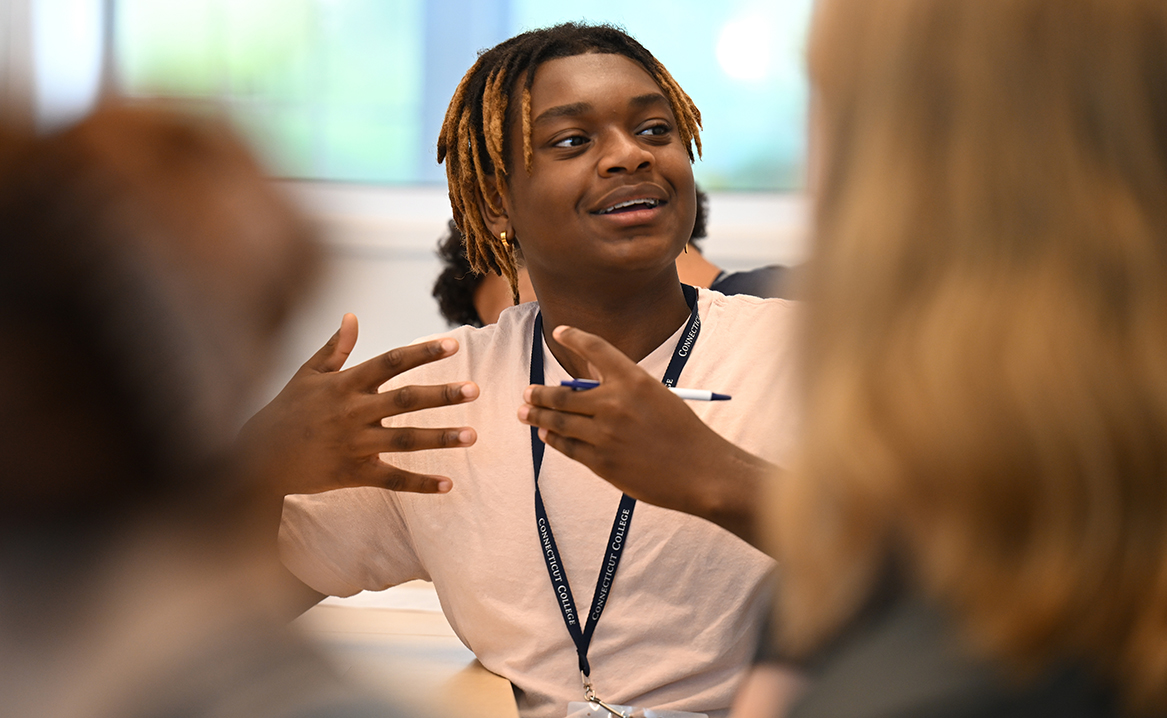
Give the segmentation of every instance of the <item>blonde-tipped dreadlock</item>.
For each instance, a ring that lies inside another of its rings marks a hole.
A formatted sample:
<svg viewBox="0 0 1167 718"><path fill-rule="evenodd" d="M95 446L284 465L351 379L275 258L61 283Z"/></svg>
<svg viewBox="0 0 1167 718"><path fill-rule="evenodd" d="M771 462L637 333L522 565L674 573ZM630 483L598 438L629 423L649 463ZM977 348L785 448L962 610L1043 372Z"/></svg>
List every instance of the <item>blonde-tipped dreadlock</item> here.
<svg viewBox="0 0 1167 718"><path fill-rule="evenodd" d="M437 143L437 162L445 161L454 222L465 237L465 253L471 267L478 274L493 270L508 279L514 300L518 304L518 282L516 256L511 247L487 228L482 206L499 213L489 179L493 177L494 187L502 187L509 169L507 128L509 100L520 77L524 78L519 94L519 116L522 126L524 167L529 174L533 159L531 140L531 88L536 67L548 60L590 53L619 54L641 65L663 90L677 119L679 135L692 161L701 154L701 115L695 104L661 63L636 41L621 30L610 25L565 24L524 33L483 52L462 79L447 110Z"/></svg>
<svg viewBox="0 0 1167 718"><path fill-rule="evenodd" d="M685 146L691 161L695 160L693 146L695 144L697 157L701 157L702 147L700 136L701 122L701 113L693 101L662 64L658 60L655 64L655 70L652 74L654 79L662 88L665 92L678 122L681 141Z"/></svg>

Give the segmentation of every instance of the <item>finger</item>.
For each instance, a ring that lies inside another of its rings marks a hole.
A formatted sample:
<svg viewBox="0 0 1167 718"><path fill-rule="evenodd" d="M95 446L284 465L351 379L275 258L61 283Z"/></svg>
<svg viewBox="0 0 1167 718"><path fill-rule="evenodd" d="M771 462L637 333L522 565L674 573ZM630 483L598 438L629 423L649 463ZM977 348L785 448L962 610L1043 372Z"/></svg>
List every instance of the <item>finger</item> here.
<svg viewBox="0 0 1167 718"><path fill-rule="evenodd" d="M402 492L423 493L448 493L452 488L452 481L446 477L420 474L403 470L374 458L355 478L352 486L369 486Z"/></svg>
<svg viewBox="0 0 1167 718"><path fill-rule="evenodd" d="M351 313L346 313L342 318L341 326L335 334L308 361L303 364L297 374L309 372L316 373L323 373L339 371L347 360L353 349L357 340L358 330L357 317Z"/></svg>
<svg viewBox="0 0 1167 718"><path fill-rule="evenodd" d="M605 372L627 371L636 366L629 358L601 337L567 325L560 325L554 329L553 336L559 343L591 364L603 378Z"/></svg>
<svg viewBox="0 0 1167 718"><path fill-rule="evenodd" d="M524 405L519 407L518 414L519 420L526 424L549 430L562 436L592 442L596 440L595 421L592 417L541 408L536 406Z"/></svg>
<svg viewBox="0 0 1167 718"><path fill-rule="evenodd" d="M476 431L470 427L430 428L400 427L377 427L362 431L352 439L351 449L353 454L359 456L369 456L382 453L400 453L434 449L468 447L474 444L477 439Z"/></svg>
<svg viewBox="0 0 1167 718"><path fill-rule="evenodd" d="M425 409L471 402L478 397L480 392L479 387L473 382L455 382L450 384L422 386L411 385L377 394L376 399L368 408L370 421L379 421L384 418Z"/></svg>
<svg viewBox="0 0 1167 718"><path fill-rule="evenodd" d="M421 365L445 358L457 352L459 343L449 337L396 348L347 370L348 381L368 391L375 391L385 382L397 375Z"/></svg>
<svg viewBox="0 0 1167 718"><path fill-rule="evenodd" d="M346 313L342 318L341 326L338 332L338 336L337 353L342 355L345 360L351 353L355 346L358 336L358 323L357 316L352 313Z"/></svg>
<svg viewBox="0 0 1167 718"><path fill-rule="evenodd" d="M596 455L595 446L576 438L567 437L548 430L540 428L539 435L544 443L568 457L581 463L591 468Z"/></svg>
<svg viewBox="0 0 1167 718"><path fill-rule="evenodd" d="M524 391L523 398L526 403L535 406L578 414L590 415L594 414L595 396L599 388L580 391L567 387L556 387L536 384L528 386Z"/></svg>

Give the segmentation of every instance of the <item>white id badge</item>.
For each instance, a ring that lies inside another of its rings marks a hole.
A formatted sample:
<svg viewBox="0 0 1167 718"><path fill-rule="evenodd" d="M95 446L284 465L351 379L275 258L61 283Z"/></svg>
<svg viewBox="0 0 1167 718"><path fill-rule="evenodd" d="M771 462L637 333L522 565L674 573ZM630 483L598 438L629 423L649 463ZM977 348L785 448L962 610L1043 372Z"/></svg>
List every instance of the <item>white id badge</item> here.
<svg viewBox="0 0 1167 718"><path fill-rule="evenodd" d="M648 709L612 704L611 708L617 710L626 718L708 718L706 714L660 709ZM583 702L570 702L568 705L567 718L621 718L597 703Z"/></svg>

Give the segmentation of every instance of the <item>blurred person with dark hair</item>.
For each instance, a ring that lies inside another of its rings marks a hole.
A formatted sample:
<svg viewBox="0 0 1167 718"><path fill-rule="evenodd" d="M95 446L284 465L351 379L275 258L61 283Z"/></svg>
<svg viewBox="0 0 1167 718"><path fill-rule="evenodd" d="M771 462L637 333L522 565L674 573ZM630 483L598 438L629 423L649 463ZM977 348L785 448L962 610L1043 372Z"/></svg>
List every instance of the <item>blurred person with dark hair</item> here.
<svg viewBox="0 0 1167 718"><path fill-rule="evenodd" d="M438 302L441 314L451 326L467 325L479 327L495 323L503 310L516 304L508 283L497 270L481 274L474 271L467 259L464 236L451 219L445 235L439 240L437 253L443 268L435 282L432 294ZM698 242L707 236L708 195L698 188L695 220L691 238L685 250L677 258L677 272L681 281L692 286L708 288L726 294L745 294L761 297L791 298L791 268L779 265L770 265L747 271L726 272L705 258ZM536 300L535 293L525 267L519 266L518 271L518 304Z"/></svg>
<svg viewBox="0 0 1167 718"><path fill-rule="evenodd" d="M813 686L791 714L800 718L880 716L1130 716L1167 714L1167 142L1167 4L1159 0L821 0L811 42L817 235L807 288L805 417L800 459L776 487L773 522L782 574L778 627L788 650L809 657Z"/></svg>
<svg viewBox="0 0 1167 718"><path fill-rule="evenodd" d="M5 136L0 154L0 371L0 466L0 714L44 718L163 716L284 717L388 715L384 707L351 696L316 654L283 631L296 599L288 594L274 550L275 517L258 514L276 477L243 473L233 457L235 433L291 301L313 274L318 251L311 232L264 179L246 149L219 123L185 118L165 109L110 106L56 136Z"/></svg>

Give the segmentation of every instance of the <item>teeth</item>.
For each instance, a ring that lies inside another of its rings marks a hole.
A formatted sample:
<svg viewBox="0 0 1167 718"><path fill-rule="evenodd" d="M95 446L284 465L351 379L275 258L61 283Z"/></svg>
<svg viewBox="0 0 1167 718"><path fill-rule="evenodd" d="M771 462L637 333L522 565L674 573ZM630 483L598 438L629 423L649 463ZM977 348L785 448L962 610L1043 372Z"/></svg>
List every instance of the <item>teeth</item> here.
<svg viewBox="0 0 1167 718"><path fill-rule="evenodd" d="M606 214L621 209L637 205L644 205L650 208L656 207L660 204L659 200L646 198L639 198L620 203L604 209L599 212L599 214Z"/></svg>

